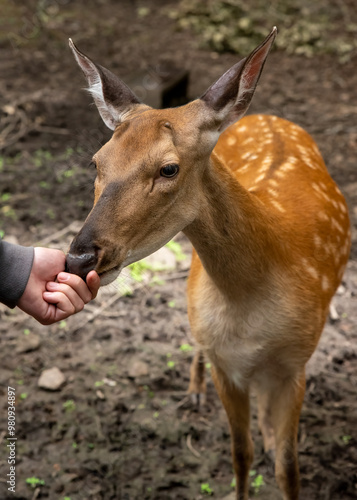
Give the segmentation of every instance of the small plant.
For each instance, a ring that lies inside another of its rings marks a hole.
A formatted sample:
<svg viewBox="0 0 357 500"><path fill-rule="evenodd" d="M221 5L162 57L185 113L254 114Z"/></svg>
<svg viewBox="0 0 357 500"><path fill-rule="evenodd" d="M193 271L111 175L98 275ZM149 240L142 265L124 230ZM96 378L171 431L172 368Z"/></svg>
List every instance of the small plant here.
<svg viewBox="0 0 357 500"><path fill-rule="evenodd" d="M26 392L20 394L20 399L23 400L27 398L28 397L28 393L24 393Z"/></svg>
<svg viewBox="0 0 357 500"><path fill-rule="evenodd" d="M6 202L9 201L10 197L11 199L11 194L9 193L3 193L1 196L1 200L2 202Z"/></svg>
<svg viewBox="0 0 357 500"><path fill-rule="evenodd" d="M173 252L177 261L180 261L185 260L186 256L183 252L182 249L181 245L175 241L171 240L166 245L167 248Z"/></svg>
<svg viewBox="0 0 357 500"><path fill-rule="evenodd" d="M173 369L175 366L175 362L171 360L167 362L167 364L168 368Z"/></svg>
<svg viewBox="0 0 357 500"><path fill-rule="evenodd" d="M214 491L213 490L210 486L209 483L202 483L201 486L201 493L208 495L213 495Z"/></svg>
<svg viewBox="0 0 357 500"><path fill-rule="evenodd" d="M142 282L146 271L152 269L152 266L145 262L145 260L140 260L142 261L135 262L129 265L128 267L130 271L131 278L135 281L138 282Z"/></svg>
<svg viewBox="0 0 357 500"><path fill-rule="evenodd" d="M254 478L254 479L251 484L254 490L254 493L257 494L259 493L262 486L264 486L265 483L264 482L263 476L260 474ZM252 470L251 472L253 472Z"/></svg>
<svg viewBox="0 0 357 500"><path fill-rule="evenodd" d="M94 385L96 387L100 387L104 385L104 382L102 381L96 381Z"/></svg>
<svg viewBox="0 0 357 500"><path fill-rule="evenodd" d="M30 330L27 328L25 328L23 332L26 336L30 334Z"/></svg>
<svg viewBox="0 0 357 500"><path fill-rule="evenodd" d="M348 444L352 439L352 436L350 435L343 435L341 438L344 444Z"/></svg>
<svg viewBox="0 0 357 500"><path fill-rule="evenodd" d="M76 406L75 402L72 400L68 400L63 403L63 408L64 408L66 412L71 412L75 410Z"/></svg>
<svg viewBox="0 0 357 500"><path fill-rule="evenodd" d="M170 301L168 303L168 305L170 308L174 308L175 306L175 300Z"/></svg>
<svg viewBox="0 0 357 500"><path fill-rule="evenodd" d="M183 352L190 352L194 349L193 348L190 344L185 343L187 344L183 344L180 346L180 350Z"/></svg>
<svg viewBox="0 0 357 500"><path fill-rule="evenodd" d="M41 486L45 484L45 481L41 479L34 477L29 477L31 478L26 478L26 483L30 485L33 489L34 488L37 486Z"/></svg>

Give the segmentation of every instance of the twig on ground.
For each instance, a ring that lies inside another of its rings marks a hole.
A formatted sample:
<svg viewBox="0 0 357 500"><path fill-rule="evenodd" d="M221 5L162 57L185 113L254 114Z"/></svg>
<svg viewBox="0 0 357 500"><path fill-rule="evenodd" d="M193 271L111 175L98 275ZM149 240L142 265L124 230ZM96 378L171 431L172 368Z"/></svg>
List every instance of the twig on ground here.
<svg viewBox="0 0 357 500"><path fill-rule="evenodd" d="M198 451L193 448L192 442L192 438L191 434L188 434L186 441L186 444L188 448L195 457L200 458L201 456L201 455Z"/></svg>

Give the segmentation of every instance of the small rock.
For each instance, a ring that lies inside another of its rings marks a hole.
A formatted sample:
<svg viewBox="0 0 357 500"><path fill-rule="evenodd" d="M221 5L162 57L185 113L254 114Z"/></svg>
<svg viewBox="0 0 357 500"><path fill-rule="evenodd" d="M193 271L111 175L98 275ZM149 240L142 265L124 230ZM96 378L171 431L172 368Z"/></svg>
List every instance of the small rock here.
<svg viewBox="0 0 357 500"><path fill-rule="evenodd" d="M149 372L149 368L148 364L142 361L138 360L133 363L129 369L128 372L129 377L134 378L140 377L143 376L147 376Z"/></svg>
<svg viewBox="0 0 357 500"><path fill-rule="evenodd" d="M38 381L38 386L43 389L54 391L59 390L66 380L64 374L56 367L52 367L54 368L48 369L43 371Z"/></svg>
<svg viewBox="0 0 357 500"><path fill-rule="evenodd" d="M16 349L16 353L20 354L28 352L37 350L40 346L40 338L38 335L31 333L32 334L20 336L17 343Z"/></svg>

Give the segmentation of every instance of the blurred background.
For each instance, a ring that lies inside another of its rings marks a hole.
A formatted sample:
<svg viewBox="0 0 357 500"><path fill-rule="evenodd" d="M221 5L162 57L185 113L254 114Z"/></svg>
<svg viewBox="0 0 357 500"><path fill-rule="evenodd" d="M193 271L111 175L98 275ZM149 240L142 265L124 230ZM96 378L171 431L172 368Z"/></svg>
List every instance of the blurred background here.
<svg viewBox="0 0 357 500"><path fill-rule="evenodd" d="M89 165L92 155L111 137L85 90L85 81L68 47L69 36L92 59L134 85L134 90L145 100L153 89L159 100L162 88L188 77L186 99L192 99L203 93L220 75L262 41L275 24L279 35L267 62L249 113L272 113L298 123L315 138L330 172L349 202L354 246L344 280L336 297L334 319L329 321L319 349L309 366L308 390L301 420L300 444L303 499L356 499L357 489L356 463L357 307L357 166L357 12L355 0L252 0L199 1L31 0L24 2L0 0L0 235L15 243L66 248L92 206L94 171ZM234 490L227 420L209 379L207 406L197 412L185 395L193 349L186 313L185 285L190 259L190 244L180 235L157 259L132 267L116 285L103 290L98 299L80 315L52 327L42 327L18 311L0 306L0 391L5 395L8 384L17 388L17 494L7 493L6 474L5 419L1 420L0 498L73 500L222 498ZM252 475L252 496L277 499L272 466L264 454L253 411L255 459ZM43 371L57 367L62 375L56 387L48 388L38 381ZM5 415L5 396L0 415Z"/></svg>

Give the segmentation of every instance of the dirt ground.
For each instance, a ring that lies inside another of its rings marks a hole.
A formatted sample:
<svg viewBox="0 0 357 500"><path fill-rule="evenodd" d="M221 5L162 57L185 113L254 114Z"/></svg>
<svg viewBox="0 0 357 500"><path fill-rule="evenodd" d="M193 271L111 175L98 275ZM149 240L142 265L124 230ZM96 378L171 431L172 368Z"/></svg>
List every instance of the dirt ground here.
<svg viewBox="0 0 357 500"><path fill-rule="evenodd" d="M107 500L223 498L233 492L229 434L226 418L208 374L208 403L198 411L186 395L193 347L186 311L186 279L189 267L190 244L181 234L176 238L186 256L182 261L176 253L169 268L137 275L126 271L122 280L102 290L98 298L79 315L51 327L43 327L20 312L0 306L0 442L0 499ZM4 147L0 157L0 228L8 239L26 245L45 245L65 250L92 206L94 171L88 166L92 154L110 137L85 91L82 77L66 45L69 35L92 58L121 76L167 61L190 71L189 97L195 98L239 58L233 54L218 54L201 48L191 31L177 31L175 21L166 14L178 4L173 1L117 2L113 0L30 2L26 5L0 0L0 116L5 126L0 132ZM332 175L348 200L353 230L353 246L348 267L334 302L338 317L326 325L320 344L308 366L307 391L301 417L299 440L302 500L344 500L357 498L357 166L357 55L342 66L331 54L308 59L276 51L270 55L250 112L271 113L295 121L314 136ZM252 482L261 474L265 484L251 489L251 498L279 499L271 463L264 455L254 410L251 423L255 447ZM6 409L8 385L17 389L16 419L16 494L7 491ZM59 392L40 390L37 384L43 370L57 366L67 379ZM29 478L37 478L37 484L27 484ZM352 10L354 2L345 2Z"/></svg>

